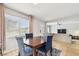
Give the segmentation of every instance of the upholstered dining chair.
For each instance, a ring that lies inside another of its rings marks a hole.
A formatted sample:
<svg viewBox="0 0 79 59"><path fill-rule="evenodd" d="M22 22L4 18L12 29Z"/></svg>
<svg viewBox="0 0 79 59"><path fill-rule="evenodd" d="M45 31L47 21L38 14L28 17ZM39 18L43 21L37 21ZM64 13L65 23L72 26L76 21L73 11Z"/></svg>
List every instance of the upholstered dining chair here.
<svg viewBox="0 0 79 59"><path fill-rule="evenodd" d="M50 49L50 55L52 55L52 36L47 36L47 42L43 45L37 49L37 50L39 54L39 50L40 51L46 54L44 55L47 55L47 53Z"/></svg>
<svg viewBox="0 0 79 59"><path fill-rule="evenodd" d="M16 37L17 43L18 43L19 51L19 56L28 56L32 55L32 49L29 47L25 47L23 40L23 38L21 37Z"/></svg>
<svg viewBox="0 0 79 59"><path fill-rule="evenodd" d="M43 33L43 38L46 42L47 40L47 36L52 36L51 33Z"/></svg>
<svg viewBox="0 0 79 59"><path fill-rule="evenodd" d="M26 39L31 38L33 38L33 33L27 33L25 34L26 38Z"/></svg>

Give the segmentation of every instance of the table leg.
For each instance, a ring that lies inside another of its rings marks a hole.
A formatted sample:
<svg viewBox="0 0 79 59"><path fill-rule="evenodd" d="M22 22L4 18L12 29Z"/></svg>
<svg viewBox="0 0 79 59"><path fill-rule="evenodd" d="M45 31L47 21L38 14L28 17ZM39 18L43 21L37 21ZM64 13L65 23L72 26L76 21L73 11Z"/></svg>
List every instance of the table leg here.
<svg viewBox="0 0 79 59"><path fill-rule="evenodd" d="M33 48L32 50L33 56L36 56L36 48Z"/></svg>

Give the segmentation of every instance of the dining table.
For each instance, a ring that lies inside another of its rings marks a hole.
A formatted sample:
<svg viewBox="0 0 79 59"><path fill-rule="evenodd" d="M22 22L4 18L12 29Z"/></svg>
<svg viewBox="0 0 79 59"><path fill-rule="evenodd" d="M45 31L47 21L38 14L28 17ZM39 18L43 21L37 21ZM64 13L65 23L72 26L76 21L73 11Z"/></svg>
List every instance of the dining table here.
<svg viewBox="0 0 79 59"><path fill-rule="evenodd" d="M31 47L32 49L32 55L35 56L37 55L36 50L38 48L44 44L45 44L45 40L43 38L39 37L34 37L32 38L26 39L24 43L25 45Z"/></svg>

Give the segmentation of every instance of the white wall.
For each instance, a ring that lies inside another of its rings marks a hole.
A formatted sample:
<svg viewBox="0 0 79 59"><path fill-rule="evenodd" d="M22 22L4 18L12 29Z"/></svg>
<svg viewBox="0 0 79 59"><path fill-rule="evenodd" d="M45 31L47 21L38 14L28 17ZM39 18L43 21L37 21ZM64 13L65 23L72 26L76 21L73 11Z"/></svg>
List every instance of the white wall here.
<svg viewBox="0 0 79 59"><path fill-rule="evenodd" d="M47 26L51 26L51 32L53 33L57 33L57 29L67 29L67 34L55 34L54 38L59 40L65 42L71 43L71 36L70 38L69 34L76 35L78 35L79 37L79 17L74 17L76 18L71 17L73 18L69 18L65 19L65 18L61 20L50 22L47 23ZM57 25L60 24L62 25Z"/></svg>
<svg viewBox="0 0 79 59"><path fill-rule="evenodd" d="M62 25L58 25L57 22L58 21L51 22L51 24L47 24L52 26L51 29L52 34L53 33L57 33L57 29L67 29L67 34L78 35L79 35L79 17L76 18L75 18L71 19L73 18L69 19L61 20L58 22Z"/></svg>
<svg viewBox="0 0 79 59"><path fill-rule="evenodd" d="M38 19L39 18L34 18L33 21L33 30L34 36L40 36L41 35L42 36L45 31L45 22ZM41 34L40 32L41 29Z"/></svg>

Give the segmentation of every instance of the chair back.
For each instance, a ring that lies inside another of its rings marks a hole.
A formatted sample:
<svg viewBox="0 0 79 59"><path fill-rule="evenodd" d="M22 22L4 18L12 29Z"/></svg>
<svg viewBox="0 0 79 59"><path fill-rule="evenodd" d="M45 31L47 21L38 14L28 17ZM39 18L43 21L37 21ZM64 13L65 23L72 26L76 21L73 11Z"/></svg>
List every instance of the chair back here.
<svg viewBox="0 0 79 59"><path fill-rule="evenodd" d="M52 36L47 36L46 48L46 50L48 50L52 48Z"/></svg>
<svg viewBox="0 0 79 59"><path fill-rule="evenodd" d="M47 36L51 36L51 33L43 33L43 37L46 42L47 42Z"/></svg>
<svg viewBox="0 0 79 59"><path fill-rule="evenodd" d="M16 37L16 39L18 44L20 55L23 56L25 55L25 50L24 52L25 48L23 40L23 38L21 37Z"/></svg>
<svg viewBox="0 0 79 59"><path fill-rule="evenodd" d="M26 38L26 39L31 38L33 38L33 33L27 33L25 34Z"/></svg>

